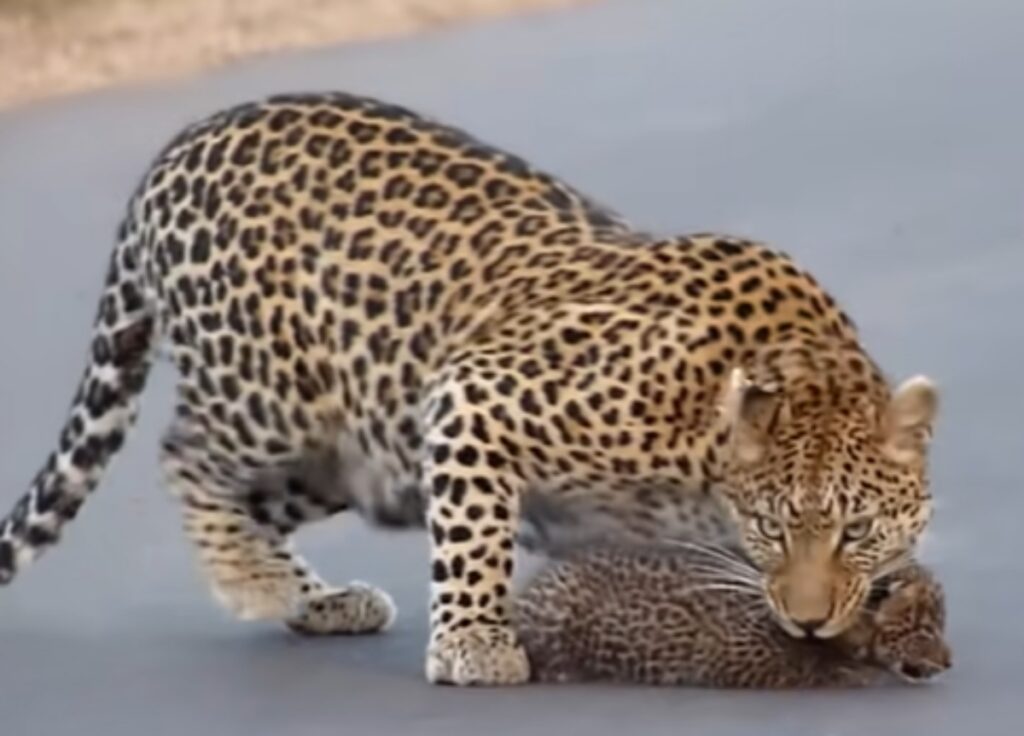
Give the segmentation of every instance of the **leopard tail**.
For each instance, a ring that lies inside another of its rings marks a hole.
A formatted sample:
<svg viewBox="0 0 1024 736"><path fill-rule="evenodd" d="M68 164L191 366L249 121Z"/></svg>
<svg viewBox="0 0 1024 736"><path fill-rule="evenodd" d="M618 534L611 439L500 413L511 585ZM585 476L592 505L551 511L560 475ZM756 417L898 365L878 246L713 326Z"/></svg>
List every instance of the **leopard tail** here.
<svg viewBox="0 0 1024 736"><path fill-rule="evenodd" d="M0 585L10 583L20 570L59 540L63 525L75 517L88 494L95 488L110 460L122 444L137 415L138 400L145 383L158 337L156 300L146 282L146 254L134 205L120 227L117 245L112 255L91 336L86 366L54 450L9 515L0 522Z"/></svg>

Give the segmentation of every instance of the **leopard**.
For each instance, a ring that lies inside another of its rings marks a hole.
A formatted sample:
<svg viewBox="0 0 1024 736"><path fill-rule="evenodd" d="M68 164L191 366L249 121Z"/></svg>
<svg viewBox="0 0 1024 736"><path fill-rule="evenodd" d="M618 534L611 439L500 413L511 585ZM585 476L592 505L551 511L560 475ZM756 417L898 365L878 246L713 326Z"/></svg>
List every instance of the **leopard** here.
<svg viewBox="0 0 1024 736"><path fill-rule="evenodd" d="M945 639L946 605L943 588L929 569L912 561L876 582L854 625L833 639L825 640L792 637L783 630L762 597L760 572L733 550L690 542L671 545L572 549L545 565L515 597L513 619L531 665L531 679L541 683L605 681L630 684L748 689L845 688L875 686L893 679L920 684L952 668L952 653Z"/></svg>
<svg viewBox="0 0 1024 736"><path fill-rule="evenodd" d="M7 584L62 535L127 439L154 360L169 359L176 376L173 416L159 443L159 474L180 506L186 538L215 599L242 621L276 621L307 635L374 633L391 626L397 609L387 592L370 583L336 584L323 579L294 546L299 528L350 512L383 529L421 528L430 541L422 562L430 596L424 672L431 684L502 685L529 681L529 661L509 619L517 545L548 549L603 540L736 539L766 576L765 597L784 628L795 637L831 638L852 625L875 579L912 552L932 513L928 461L939 388L924 374L891 383L862 345L853 321L816 279L785 252L757 239L715 232L663 236L638 228L617 211L521 158L442 121L373 96L316 90L264 97L222 108L188 124L158 152L127 201L101 291L81 376L62 427L46 459L0 527L0 583Z"/></svg>

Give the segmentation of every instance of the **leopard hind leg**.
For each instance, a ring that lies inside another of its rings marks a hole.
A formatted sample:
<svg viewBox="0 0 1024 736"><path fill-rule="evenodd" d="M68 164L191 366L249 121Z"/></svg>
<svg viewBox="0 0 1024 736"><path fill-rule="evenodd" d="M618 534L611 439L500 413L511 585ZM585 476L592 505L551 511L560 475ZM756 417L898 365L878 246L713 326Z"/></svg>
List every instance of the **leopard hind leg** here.
<svg viewBox="0 0 1024 736"><path fill-rule="evenodd" d="M330 494L323 484L323 467L305 462L242 471L217 449L209 433L189 433L177 425L164 438L161 463L169 486L182 502L185 531L197 553L201 569L211 586L215 599L241 620L280 620L295 632L310 635L373 633L387 629L395 619L396 607L386 592L364 583L354 582L345 586L332 586L322 579L305 559L295 551L291 538L301 524L327 518L348 508L345 502Z"/></svg>

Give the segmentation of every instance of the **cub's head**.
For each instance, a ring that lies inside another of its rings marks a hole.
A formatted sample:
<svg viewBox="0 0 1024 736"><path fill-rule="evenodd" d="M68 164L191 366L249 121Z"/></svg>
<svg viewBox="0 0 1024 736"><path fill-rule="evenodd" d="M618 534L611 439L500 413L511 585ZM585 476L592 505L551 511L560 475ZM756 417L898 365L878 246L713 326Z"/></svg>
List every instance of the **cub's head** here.
<svg viewBox="0 0 1024 736"><path fill-rule="evenodd" d="M738 525L742 546L763 575L767 601L782 627L795 637L831 638L853 624L874 582L900 564L910 554L931 513L926 463L927 447L937 406L936 390L927 378L911 378L891 394L881 381L858 379L844 385L841 369L806 375L780 384L786 389L751 384L739 370L733 373L720 414L729 429L722 487L725 501Z"/></svg>
<svg viewBox="0 0 1024 736"><path fill-rule="evenodd" d="M952 664L952 656L944 637L946 615L944 593L939 583L923 568L912 565L881 583L881 600L875 605L869 604L872 635L870 639L868 655L870 659L908 681L917 682L928 679L950 668Z"/></svg>

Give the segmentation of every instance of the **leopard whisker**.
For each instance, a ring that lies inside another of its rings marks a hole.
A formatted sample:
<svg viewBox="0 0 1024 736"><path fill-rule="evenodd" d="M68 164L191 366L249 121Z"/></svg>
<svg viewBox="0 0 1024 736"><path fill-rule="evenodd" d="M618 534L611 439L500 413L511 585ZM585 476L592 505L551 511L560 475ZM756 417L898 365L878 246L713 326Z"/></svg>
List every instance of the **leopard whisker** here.
<svg viewBox="0 0 1024 736"><path fill-rule="evenodd" d="M702 544L683 540L669 539L665 540L669 545L689 550L703 555L709 558L720 561L724 564L732 565L758 572L754 566L745 558L726 548Z"/></svg>
<svg viewBox="0 0 1024 736"><path fill-rule="evenodd" d="M872 575L872 587L877 586L884 583L884 579L914 564L913 556L909 553L902 553L883 563Z"/></svg>
<svg viewBox="0 0 1024 736"><path fill-rule="evenodd" d="M723 568L699 564L687 565L687 570L699 575L712 577L717 576L723 576L733 580L746 582L752 584L759 585L763 582L761 576L753 574L748 571L744 570L728 568Z"/></svg>
<svg viewBox="0 0 1024 736"><path fill-rule="evenodd" d="M719 585L727 585L759 593L763 593L763 586L755 585L745 581L738 581L727 579L713 579L706 581L700 581L697 585L706 585L710 586Z"/></svg>
<svg viewBox="0 0 1024 736"><path fill-rule="evenodd" d="M713 584L699 585L687 587L680 592L684 595L689 595L707 592L729 592L752 597L761 595L761 590L749 587L723 583L715 583Z"/></svg>
<svg viewBox="0 0 1024 736"><path fill-rule="evenodd" d="M759 616L769 611L768 603L762 595L746 602L740 607L735 609L737 614L744 617Z"/></svg>
<svg viewBox="0 0 1024 736"><path fill-rule="evenodd" d="M726 574L707 574L699 578L701 584L714 584L725 583L737 585L741 585L750 589L763 590L762 582L758 580L743 578L739 578Z"/></svg>

